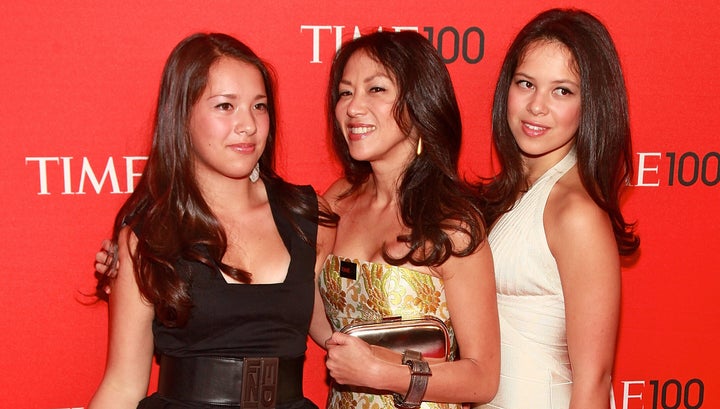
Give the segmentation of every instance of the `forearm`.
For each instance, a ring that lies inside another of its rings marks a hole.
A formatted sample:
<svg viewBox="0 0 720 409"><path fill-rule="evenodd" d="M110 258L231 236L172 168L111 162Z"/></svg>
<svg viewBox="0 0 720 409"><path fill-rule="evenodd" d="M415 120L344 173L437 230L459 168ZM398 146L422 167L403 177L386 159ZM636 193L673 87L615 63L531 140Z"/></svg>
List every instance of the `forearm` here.
<svg viewBox="0 0 720 409"><path fill-rule="evenodd" d="M499 379L495 370L485 363L469 359L461 359L457 361L430 365L433 373L429 381L424 400L439 402L470 402L485 403L491 401L497 391Z"/></svg>
<svg viewBox="0 0 720 409"><path fill-rule="evenodd" d="M586 379L578 379L574 376L571 399L570 409L608 409L610 406L610 391L612 386L609 373L605 373Z"/></svg>
<svg viewBox="0 0 720 409"><path fill-rule="evenodd" d="M328 323L328 326L322 325L311 325L309 332L310 337L320 348L326 349L325 342L332 334L332 330Z"/></svg>
<svg viewBox="0 0 720 409"><path fill-rule="evenodd" d="M137 391L133 391L111 383L105 380L101 384L89 403L87 409L135 409L140 401L145 397L145 393Z"/></svg>
<svg viewBox="0 0 720 409"><path fill-rule="evenodd" d="M333 332L332 327L326 315L317 286L316 285L315 294L315 301L309 329L309 334L313 341L319 346L324 349L326 349L325 343L331 336Z"/></svg>
<svg viewBox="0 0 720 409"><path fill-rule="evenodd" d="M435 402L477 402L482 403L489 402L494 396L497 390L498 380L494 375L495 371L469 359L461 359L453 362L432 363L430 367L433 374L429 377L427 388L423 400ZM392 391L404 396L408 390L410 383L410 370L408 366L400 364L399 359L397 364L382 361L378 361L366 366L368 372L365 378L369 381L367 386L375 389Z"/></svg>

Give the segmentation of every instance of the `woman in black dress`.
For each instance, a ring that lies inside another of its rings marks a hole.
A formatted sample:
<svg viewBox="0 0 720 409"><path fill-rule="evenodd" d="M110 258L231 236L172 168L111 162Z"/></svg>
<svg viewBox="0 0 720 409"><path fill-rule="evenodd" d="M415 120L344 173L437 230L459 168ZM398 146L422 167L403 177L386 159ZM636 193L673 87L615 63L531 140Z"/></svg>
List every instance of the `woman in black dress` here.
<svg viewBox="0 0 720 409"><path fill-rule="evenodd" d="M156 112L152 145L145 170L136 188L117 215L114 230L119 266L116 277L101 275L98 285L98 297L109 298L109 345L105 375L88 408L181 408L203 407L314 408L314 404L302 396L302 373L307 334L321 344L332 333L313 282L333 242L336 217L309 186L294 186L282 180L274 170L274 148L276 132L273 80L268 67L246 46L230 36L219 34L195 34L181 41L172 52L164 68ZM146 398L153 355L160 361L159 391Z"/></svg>

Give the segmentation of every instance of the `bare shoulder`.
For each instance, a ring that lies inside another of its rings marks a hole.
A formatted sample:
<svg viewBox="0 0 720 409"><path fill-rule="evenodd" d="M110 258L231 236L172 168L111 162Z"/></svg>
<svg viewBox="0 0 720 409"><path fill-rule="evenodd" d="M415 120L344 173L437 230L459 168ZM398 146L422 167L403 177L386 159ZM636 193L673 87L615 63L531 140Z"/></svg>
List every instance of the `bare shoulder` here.
<svg viewBox="0 0 720 409"><path fill-rule="evenodd" d="M128 226L124 226L119 232L118 237L118 255L120 258L129 257L133 254L137 245L138 239L132 228Z"/></svg>
<svg viewBox="0 0 720 409"><path fill-rule="evenodd" d="M322 196L323 199L328 206L336 213L341 214L344 202L347 198L341 196L349 190L352 186L348 180L344 178L339 178L332 184Z"/></svg>
<svg viewBox="0 0 720 409"><path fill-rule="evenodd" d="M327 210L328 209L332 209L332 207L328 200L323 196L317 195L318 204L318 208Z"/></svg>
<svg viewBox="0 0 720 409"><path fill-rule="evenodd" d="M553 254L558 261L569 256L574 258L584 254L586 258L595 255L613 258L612 255L618 255L613 231L610 219L607 213L596 204L585 189L580 180L575 167L557 182L550 194L546 205L543 219L548 243Z"/></svg>
<svg viewBox="0 0 720 409"><path fill-rule="evenodd" d="M152 319L153 313L152 305L142 295L138 285L132 257L136 250L138 239L130 227L126 226L120 230L118 238L118 257L119 261L116 278L111 285L110 303L111 307L119 309L127 308L132 310L134 314L142 314L143 317Z"/></svg>
<svg viewBox="0 0 720 409"><path fill-rule="evenodd" d="M610 222L607 214L592 199L581 182L576 168L573 168L555 184L551 192L545 208L544 219L546 231L554 231L561 234L568 234L572 236L599 231L596 229L606 230L602 227L609 227Z"/></svg>
<svg viewBox="0 0 720 409"><path fill-rule="evenodd" d="M337 198L350 188L351 186L350 182L345 178L339 178L333 182L323 195L324 198L330 202L337 200Z"/></svg>
<svg viewBox="0 0 720 409"><path fill-rule="evenodd" d="M325 226L319 223L318 230L318 249L322 251L329 252L333 245L335 240L336 231L336 227L332 226ZM334 211L334 209L323 196L318 196L318 204L320 209L328 209Z"/></svg>
<svg viewBox="0 0 720 409"><path fill-rule="evenodd" d="M124 286L129 286L130 293L140 292L138 291L134 269L133 256L136 250L138 242L138 238L130 226L125 226L119 231L117 248L118 260L117 278L113 283L112 294L118 292L116 287L119 285Z"/></svg>
<svg viewBox="0 0 720 409"><path fill-rule="evenodd" d="M465 223L460 221L445 221L456 228L445 228L444 230L450 240L452 247L455 251L468 248L468 246L477 245L472 253L464 257L452 256L441 266L434 269L445 279L452 278L456 273L467 269L471 270L474 275L476 271L489 271L492 276L493 267L492 257L487 240L486 232L484 229L482 221L478 220L479 225L483 230L479 232L482 235L479 237L480 241L473 244L469 226Z"/></svg>

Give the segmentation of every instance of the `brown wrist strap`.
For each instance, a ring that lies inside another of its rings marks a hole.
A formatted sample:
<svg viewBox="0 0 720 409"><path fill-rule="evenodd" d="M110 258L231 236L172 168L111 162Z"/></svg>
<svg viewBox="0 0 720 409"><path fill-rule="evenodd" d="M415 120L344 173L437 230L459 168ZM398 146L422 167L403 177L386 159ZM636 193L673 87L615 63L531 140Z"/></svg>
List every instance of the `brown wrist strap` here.
<svg viewBox="0 0 720 409"><path fill-rule="evenodd" d="M422 360L422 355L416 351L408 350L403 353L403 364L408 365L411 373L410 384L407 392L404 397L397 393L393 394L395 406L402 409L412 409L419 408L423 400L424 395L426 391L429 378L432 374L430 367L428 362Z"/></svg>

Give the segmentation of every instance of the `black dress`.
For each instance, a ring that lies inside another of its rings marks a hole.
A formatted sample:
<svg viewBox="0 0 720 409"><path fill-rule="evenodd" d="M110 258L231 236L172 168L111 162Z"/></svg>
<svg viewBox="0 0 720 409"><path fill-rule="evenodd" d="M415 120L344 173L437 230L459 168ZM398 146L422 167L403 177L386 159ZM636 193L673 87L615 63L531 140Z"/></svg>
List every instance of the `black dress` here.
<svg viewBox="0 0 720 409"><path fill-rule="evenodd" d="M182 261L178 263L179 270L187 273L193 305L187 325L181 328L171 328L164 326L156 319L153 324L154 341L156 353L177 357L218 356L235 358L262 357L296 358L305 355L307 338L314 300L314 269L316 254L315 248L307 244L294 230L287 217L293 217L307 237L315 239L317 235L317 224L298 216L285 216L268 186L268 197L274 221L281 237L290 255L290 263L285 281L277 284L228 284L219 272L197 262ZM228 408L232 406L219 406L170 400L155 393L140 402L138 408L147 409L166 408ZM277 406L283 409L318 408L306 398L295 402ZM317 199L311 186L304 186L303 189Z"/></svg>

